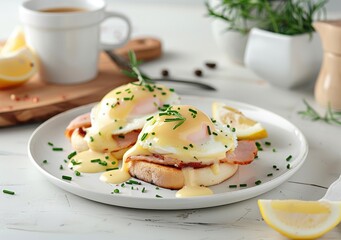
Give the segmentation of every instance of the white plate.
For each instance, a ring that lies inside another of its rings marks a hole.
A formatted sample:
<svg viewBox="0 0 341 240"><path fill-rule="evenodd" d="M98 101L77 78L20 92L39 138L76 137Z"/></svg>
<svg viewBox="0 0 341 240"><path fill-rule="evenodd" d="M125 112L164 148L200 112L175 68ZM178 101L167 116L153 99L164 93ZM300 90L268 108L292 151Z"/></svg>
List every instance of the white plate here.
<svg viewBox="0 0 341 240"><path fill-rule="evenodd" d="M182 103L196 106L211 116L211 104L215 101L223 102L242 111L245 115L262 123L269 133L269 137L261 142L264 150L258 153L259 158L249 165L240 167L236 174L228 180L218 185L211 187L215 195L187 198L175 198L175 190L159 189L152 185L142 182L142 185L133 185L134 190L131 189L131 185L120 186L104 183L99 180L100 174L84 174L78 177L69 169L64 161L69 153L73 151L68 140L64 137L64 131L69 122L77 116L89 111L93 105L82 106L60 114L48 120L36 129L29 140L28 150L30 158L34 164L47 179L60 188L82 197L103 203L119 206L146 209L190 209L217 206L236 202L251 198L273 189L291 177L303 164L308 152L308 146L305 138L298 128L283 118L269 111L253 106L242 103L226 100L201 97L183 96ZM49 141L56 147L61 147L65 150L60 152L52 151L52 147L48 145ZM62 175L72 176L72 181L62 180ZM121 191L117 194L112 194L112 191L117 188ZM285 160L289 155L293 156L289 162ZM229 185L238 185L238 188L230 188ZM254 184L258 180L262 180L260 185ZM239 184L247 184L247 187L239 187ZM266 145L265 141L271 142L271 146ZM276 165L279 170L274 169L272 165ZM266 176L270 173L274 174L272 177ZM143 186L147 191L142 193ZM43 160L49 161L44 165ZM60 171L60 164L64 169ZM163 196L157 199L156 195ZM288 162L291 167L287 169Z"/></svg>

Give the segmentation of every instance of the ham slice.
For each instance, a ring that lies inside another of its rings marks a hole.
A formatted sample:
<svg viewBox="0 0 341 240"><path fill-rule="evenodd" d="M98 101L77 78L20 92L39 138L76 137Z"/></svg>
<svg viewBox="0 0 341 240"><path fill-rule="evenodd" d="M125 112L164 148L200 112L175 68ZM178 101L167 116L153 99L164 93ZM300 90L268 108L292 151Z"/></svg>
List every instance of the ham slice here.
<svg viewBox="0 0 341 240"><path fill-rule="evenodd" d="M234 152L226 152L226 158L219 161L223 163L225 162L234 164L243 165L250 164L254 159L257 154L257 148L254 141L244 140L240 140L242 141L238 141L238 145ZM185 163L180 160L162 155L158 154L154 154L152 155L142 155L132 156L128 157L126 161L142 161L159 164L164 165L173 166L177 168L191 167L195 168L199 168L208 166L214 164L212 163L193 162Z"/></svg>
<svg viewBox="0 0 341 240"><path fill-rule="evenodd" d="M81 115L72 120L67 127L65 132L65 136L69 138L70 139L73 132L78 128L87 128L91 127L90 113L86 113L86 114Z"/></svg>
<svg viewBox="0 0 341 240"><path fill-rule="evenodd" d="M255 141L249 140L240 140L242 141L238 141L238 145L234 152L230 152L230 151L226 153L226 162L235 164L244 165L250 164L253 161L257 155L258 151Z"/></svg>
<svg viewBox="0 0 341 240"><path fill-rule="evenodd" d="M112 135L112 138L117 142L118 148L118 149L114 151L117 151L121 149L129 147L135 144L137 140L139 134L141 130L136 130L129 132L125 134L116 135Z"/></svg>

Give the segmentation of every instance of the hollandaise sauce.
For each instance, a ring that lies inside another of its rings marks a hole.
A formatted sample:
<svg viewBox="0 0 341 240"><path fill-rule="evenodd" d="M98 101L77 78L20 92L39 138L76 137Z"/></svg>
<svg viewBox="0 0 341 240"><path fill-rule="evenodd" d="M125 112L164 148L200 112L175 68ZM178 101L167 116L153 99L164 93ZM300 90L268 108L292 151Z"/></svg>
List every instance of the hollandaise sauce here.
<svg viewBox="0 0 341 240"><path fill-rule="evenodd" d="M68 167L76 171L78 171L84 173L94 173L112 170L118 168L118 160L111 155L111 154L92 151L93 150L87 150L77 154L70 159L68 165Z"/></svg>
<svg viewBox="0 0 341 240"><path fill-rule="evenodd" d="M182 168L182 172L184 176L185 182L185 186L176 192L176 197L181 198L189 197L198 196L212 195L213 194L212 190L207 187L197 185L195 174L195 169L190 167Z"/></svg>

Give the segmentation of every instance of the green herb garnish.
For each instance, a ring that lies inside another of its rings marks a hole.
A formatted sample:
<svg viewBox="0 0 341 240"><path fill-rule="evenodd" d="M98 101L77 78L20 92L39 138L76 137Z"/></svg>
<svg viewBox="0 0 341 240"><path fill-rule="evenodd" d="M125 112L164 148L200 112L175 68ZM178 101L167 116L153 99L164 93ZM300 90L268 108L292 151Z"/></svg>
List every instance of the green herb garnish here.
<svg viewBox="0 0 341 240"><path fill-rule="evenodd" d="M328 107L326 113L325 112L324 116L320 115L317 111L310 106L306 100L303 100L304 103L306 107L306 110L304 111L299 111L298 114L305 118L308 118L313 121L323 121L327 123L334 123L338 125L341 125L341 112L337 112L332 110L330 104L328 104Z"/></svg>
<svg viewBox="0 0 341 240"><path fill-rule="evenodd" d="M8 190L4 189L3 192L4 194L15 195L15 192L13 191Z"/></svg>
<svg viewBox="0 0 341 240"><path fill-rule="evenodd" d="M247 184L241 184L238 186L243 187L247 187Z"/></svg>
<svg viewBox="0 0 341 240"><path fill-rule="evenodd" d="M52 148L53 151L63 151L63 148L53 147L55 148Z"/></svg>
<svg viewBox="0 0 341 240"><path fill-rule="evenodd" d="M54 144L50 142L48 142L49 147L50 146L54 146Z"/></svg>
<svg viewBox="0 0 341 240"><path fill-rule="evenodd" d="M163 198L163 197L157 194L154 196L157 198Z"/></svg>
<svg viewBox="0 0 341 240"><path fill-rule="evenodd" d="M286 159L286 161L290 161L292 159L292 155L289 155Z"/></svg>
<svg viewBox="0 0 341 240"><path fill-rule="evenodd" d="M63 174L62 179L71 181L72 179L72 177L70 176L64 175Z"/></svg>
<svg viewBox="0 0 341 240"><path fill-rule="evenodd" d="M75 175L78 176L82 175L81 174L79 171L75 171Z"/></svg>
<svg viewBox="0 0 341 240"><path fill-rule="evenodd" d="M68 159L70 159L76 155L78 153L75 151L73 152L68 155Z"/></svg>
<svg viewBox="0 0 341 240"><path fill-rule="evenodd" d="M182 116L180 112L177 111L172 109L172 106L169 106L167 109L162 112L159 113L159 117L160 116L175 117L173 118L165 118L164 122L177 122L177 124L173 127L173 131L174 130L183 124L186 120L186 118Z"/></svg>
<svg viewBox="0 0 341 240"><path fill-rule="evenodd" d="M262 183L261 180L257 180L255 183L256 185L260 185Z"/></svg>
<svg viewBox="0 0 341 240"><path fill-rule="evenodd" d="M120 190L116 188L117 189L112 190L114 191L112 192L117 194L121 191Z"/></svg>

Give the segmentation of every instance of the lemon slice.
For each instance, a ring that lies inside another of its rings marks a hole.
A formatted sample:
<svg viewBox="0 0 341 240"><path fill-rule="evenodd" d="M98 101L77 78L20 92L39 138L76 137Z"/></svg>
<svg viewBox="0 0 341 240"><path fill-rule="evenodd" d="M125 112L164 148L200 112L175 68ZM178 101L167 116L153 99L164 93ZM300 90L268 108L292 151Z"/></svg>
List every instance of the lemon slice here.
<svg viewBox="0 0 341 240"><path fill-rule="evenodd" d="M212 105L212 114L214 119L223 124L230 125L231 128L235 128L237 137L240 140L254 140L264 138L268 136L266 129L258 122L246 117L239 111L222 103L218 102L214 102Z"/></svg>
<svg viewBox="0 0 341 240"><path fill-rule="evenodd" d="M280 233L287 237L295 239L314 239L321 236L336 226L341 220L341 202L323 201L310 201L288 200L258 200L258 204L263 218L268 225Z"/></svg>
<svg viewBox="0 0 341 240"><path fill-rule="evenodd" d="M26 43L24 33L22 27L16 27L7 40L0 52L0 55L6 55L6 54L14 52L26 46Z"/></svg>
<svg viewBox="0 0 341 240"><path fill-rule="evenodd" d="M6 88L15 86L19 85L23 83L35 74L37 70L37 66L34 54L26 47L21 48L21 49L11 53L5 54L7 55L0 56L0 88Z"/></svg>

